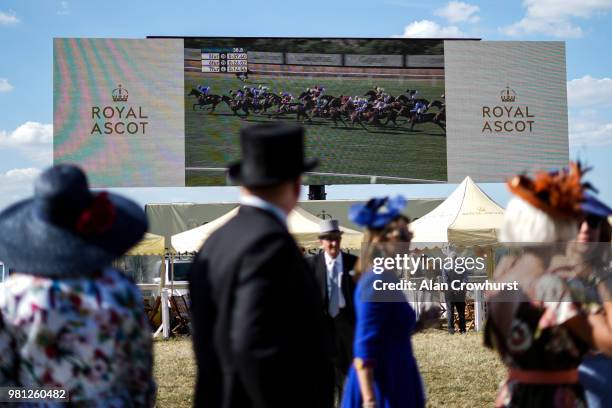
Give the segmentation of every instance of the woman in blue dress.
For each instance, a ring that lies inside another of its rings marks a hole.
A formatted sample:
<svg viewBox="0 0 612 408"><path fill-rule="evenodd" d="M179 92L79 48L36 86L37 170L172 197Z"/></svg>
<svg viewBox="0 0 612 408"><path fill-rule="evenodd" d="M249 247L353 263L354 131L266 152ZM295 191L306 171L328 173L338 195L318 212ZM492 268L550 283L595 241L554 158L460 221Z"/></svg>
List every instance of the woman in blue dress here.
<svg viewBox="0 0 612 408"><path fill-rule="evenodd" d="M408 219L400 213L406 203L403 197L399 196L394 198L373 198L365 204L357 204L350 209L349 216L353 222L366 228L367 255L360 260L362 267L365 272L358 283L354 299L357 319L354 343L354 361L349 373L342 401L342 408L400 408L423 407L425 403L424 387L412 349L411 336L414 331L425 326L425 322L433 322L439 315L439 308L431 308L422 314L422 319L417 322L415 313L400 290L379 290L400 282L395 271L385 271L381 273L375 273L371 266L377 257L392 257L408 249L411 237L408 227Z"/></svg>

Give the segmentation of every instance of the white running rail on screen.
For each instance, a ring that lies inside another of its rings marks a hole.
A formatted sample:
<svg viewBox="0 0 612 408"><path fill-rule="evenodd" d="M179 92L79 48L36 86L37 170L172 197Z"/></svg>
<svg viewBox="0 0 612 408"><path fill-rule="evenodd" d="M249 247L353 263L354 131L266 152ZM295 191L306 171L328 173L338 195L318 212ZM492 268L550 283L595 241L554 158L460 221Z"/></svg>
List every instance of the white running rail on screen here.
<svg viewBox="0 0 612 408"><path fill-rule="evenodd" d="M362 174L339 173L325 172L307 172L305 175L354 178L369 179L369 183L364 184L371 184L382 183L386 180L396 182L403 182L412 184L437 183L443 184L447 181L415 178L411 178L391 176L372 175ZM185 169L189 171L199 171L222 172L226 172L227 168L211 167L186 167Z"/></svg>

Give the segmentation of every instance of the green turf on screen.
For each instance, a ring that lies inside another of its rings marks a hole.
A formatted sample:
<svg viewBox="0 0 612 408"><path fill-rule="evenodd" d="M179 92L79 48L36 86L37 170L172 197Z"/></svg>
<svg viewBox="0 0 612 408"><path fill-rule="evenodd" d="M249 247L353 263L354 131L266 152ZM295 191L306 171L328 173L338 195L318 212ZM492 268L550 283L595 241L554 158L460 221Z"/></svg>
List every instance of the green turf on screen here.
<svg viewBox="0 0 612 408"><path fill-rule="evenodd" d="M446 141L444 131L433 123L417 124L412 132L409 124L401 125L406 119L400 118L398 128L391 124L384 126L367 126L367 131L358 125L345 127L340 121L336 127L330 119L313 118L312 123L304 122L307 134L307 154L321 159L317 172L388 176L434 180L446 180ZM413 79L317 77L316 78L251 76L246 83L232 76L222 77L205 76L198 73L186 73L185 84L185 95L199 85L211 86L210 94L224 95L245 85L254 86L265 85L273 92L291 92L295 98L308 87L323 85L329 95L362 95L375 86L383 87L386 93L397 96L409 89L419 89L419 97L438 101L444 90L444 81L440 79L417 80ZM186 167L207 168L221 168L240 157L238 136L241 126L280 120L258 114L251 113L245 120L235 116L225 103L219 104L214 113L198 108L192 109L193 104L197 102L193 96L185 96ZM225 178L217 171L186 170L186 186L208 185L225 185ZM310 176L305 183L315 184L370 183L369 177L360 178L331 176ZM295 122L295 115L285 115L284 120ZM394 182L379 178L378 182Z"/></svg>

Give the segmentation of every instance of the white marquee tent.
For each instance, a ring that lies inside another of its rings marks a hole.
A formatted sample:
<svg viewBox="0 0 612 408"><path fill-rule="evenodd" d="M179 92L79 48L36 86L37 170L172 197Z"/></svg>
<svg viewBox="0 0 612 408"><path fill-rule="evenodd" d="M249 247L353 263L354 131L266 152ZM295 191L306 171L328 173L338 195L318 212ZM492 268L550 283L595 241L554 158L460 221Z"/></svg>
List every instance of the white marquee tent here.
<svg viewBox="0 0 612 408"><path fill-rule="evenodd" d="M444 202L424 216L411 223L410 227L414 235L412 242L415 247L432 246L448 243L464 246L488 246L497 243L499 231L503 223L504 210L481 190L470 177L466 177Z"/></svg>
<svg viewBox="0 0 612 408"><path fill-rule="evenodd" d="M237 207L227 213L211 222L187 231L171 236L171 244L175 251L180 252L195 252L199 250L202 245L210 235L236 215L239 207ZM318 248L320 245L318 238L321 219L297 206L290 214L287 221L289 230L299 244L306 249ZM363 236L361 232L349 228L341 227L343 233L342 244L342 248L360 249Z"/></svg>
<svg viewBox="0 0 612 408"><path fill-rule="evenodd" d="M439 247L448 244L465 247L479 246L480 247L488 247L487 275L491 276L494 268L495 259L492 246L499 242L498 235L503 223L504 215L504 210L481 190L470 177L466 177L444 202L424 216L411 223L411 230L414 235L412 242L414 248L427 248ZM482 291L475 291L474 295L475 305L475 324L477 332L481 330L485 318L484 307L484 299ZM418 302L416 298L410 303L416 303L418 310Z"/></svg>

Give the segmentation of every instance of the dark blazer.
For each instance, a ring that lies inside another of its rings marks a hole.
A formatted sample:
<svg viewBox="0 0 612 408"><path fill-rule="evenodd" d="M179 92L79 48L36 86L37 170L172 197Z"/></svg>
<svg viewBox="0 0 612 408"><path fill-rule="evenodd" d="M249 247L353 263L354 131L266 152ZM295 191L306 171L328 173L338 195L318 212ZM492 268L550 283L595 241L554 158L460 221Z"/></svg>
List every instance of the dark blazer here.
<svg viewBox="0 0 612 408"><path fill-rule="evenodd" d="M190 273L194 347L198 366L195 406L207 408L331 407L333 403L333 371L329 346L329 328L321 311L322 303L316 283L295 242L283 224L269 212L254 207L242 206L235 217L208 238L196 259Z"/></svg>
<svg viewBox="0 0 612 408"><path fill-rule="evenodd" d="M353 270L358 257L348 253L341 252L343 267L342 286L342 292L346 302L346 308L350 311L352 316L354 317L354 309L353 294L356 286L353 277L348 273ZM327 287L327 267L325 263L324 251L320 251L318 254L307 258L309 264L315 274L316 280L321 297L324 301L324 305L325 314L327 315L329 301Z"/></svg>
<svg viewBox="0 0 612 408"><path fill-rule="evenodd" d="M324 313L327 318L333 338L332 340L335 365L337 369L341 374L346 375L350 366L352 359L352 350L356 317L355 316L354 299L355 283L353 277L348 273L354 269L357 257L347 253L341 252L343 268L342 282L341 286L346 305L334 319L329 316L328 311L327 269L323 250L320 253L307 259L314 273L318 286L319 293L324 300L323 305ZM337 381L343 381L345 378L341 378Z"/></svg>

